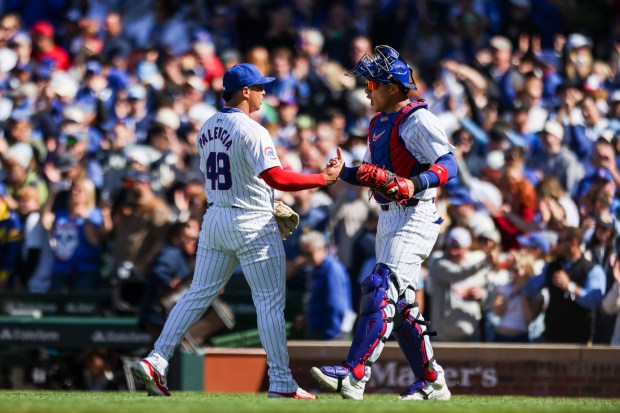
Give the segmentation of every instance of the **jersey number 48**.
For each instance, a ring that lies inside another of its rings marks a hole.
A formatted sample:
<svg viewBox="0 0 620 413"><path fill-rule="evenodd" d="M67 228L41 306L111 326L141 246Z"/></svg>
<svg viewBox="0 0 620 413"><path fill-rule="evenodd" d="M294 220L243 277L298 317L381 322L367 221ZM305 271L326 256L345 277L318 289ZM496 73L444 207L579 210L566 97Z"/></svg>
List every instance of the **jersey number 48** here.
<svg viewBox="0 0 620 413"><path fill-rule="evenodd" d="M232 180L230 166L230 160L228 154L221 152L210 152L206 160L206 178L211 181L211 190L229 190L232 185Z"/></svg>

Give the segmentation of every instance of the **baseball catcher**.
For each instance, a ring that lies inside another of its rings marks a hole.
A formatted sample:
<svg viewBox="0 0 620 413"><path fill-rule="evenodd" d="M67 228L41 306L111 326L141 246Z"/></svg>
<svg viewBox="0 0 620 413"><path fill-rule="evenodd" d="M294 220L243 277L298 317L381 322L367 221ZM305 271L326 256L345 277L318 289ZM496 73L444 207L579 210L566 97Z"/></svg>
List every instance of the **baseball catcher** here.
<svg viewBox="0 0 620 413"><path fill-rule="evenodd" d="M377 230L376 245L377 263L370 274L362 280L358 324L346 359L342 365L330 365L312 368L311 374L323 387L340 393L344 398L362 399L374 363L379 357L386 341L393 333L416 379L400 394L400 400L447 400L451 397L442 368L435 358L429 338L431 334L415 300L415 292L419 285L422 263L429 255L436 241L442 221L435 204L436 188L445 184L458 173L454 150L439 119L428 110L428 105L422 100L411 100L409 92L416 89L411 69L393 48L383 45L375 47L373 55L364 55L348 74L365 78L366 92L372 106L377 112L370 122L364 163L358 167L344 167L339 178L350 184L370 188L381 209Z"/></svg>

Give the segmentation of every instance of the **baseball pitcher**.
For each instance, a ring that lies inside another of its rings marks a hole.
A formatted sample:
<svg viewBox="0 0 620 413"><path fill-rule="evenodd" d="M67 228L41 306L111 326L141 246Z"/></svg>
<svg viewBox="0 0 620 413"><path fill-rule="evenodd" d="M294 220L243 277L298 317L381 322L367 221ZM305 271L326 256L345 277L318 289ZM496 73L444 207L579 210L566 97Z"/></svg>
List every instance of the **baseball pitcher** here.
<svg viewBox="0 0 620 413"><path fill-rule="evenodd" d="M295 191L329 185L336 181L344 165L340 152L320 174L299 174L282 169L274 144L267 130L247 115L259 109L265 94L263 85L275 79L263 76L253 64L238 64L227 70L223 78L225 107L208 119L199 131L196 144L201 158L201 169L206 179L206 192L210 205L205 214L199 240L196 265L190 290L183 296L170 313L162 332L149 356L134 366L137 375L145 384L150 395L169 396L165 375L174 350L191 325L200 318L229 280L235 268L240 265L251 289L257 315L260 338L267 355L270 398L316 399L313 395L300 388L293 378L288 365L284 312L285 296L285 256L282 239L292 231L291 225L295 225L294 215L278 206L278 214L292 219L292 224L279 227L274 214L274 189Z"/></svg>

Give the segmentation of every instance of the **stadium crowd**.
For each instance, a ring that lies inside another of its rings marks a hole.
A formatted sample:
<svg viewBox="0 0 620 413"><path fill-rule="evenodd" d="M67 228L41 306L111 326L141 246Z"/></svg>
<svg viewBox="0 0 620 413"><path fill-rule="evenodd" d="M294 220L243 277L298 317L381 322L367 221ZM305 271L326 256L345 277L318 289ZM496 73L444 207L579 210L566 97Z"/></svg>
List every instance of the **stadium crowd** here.
<svg viewBox="0 0 620 413"><path fill-rule="evenodd" d="M266 101L254 117L270 131L285 169L318 173L340 145L348 165L359 163L364 155L368 123L372 113L363 85L345 73L374 46L386 43L400 50L414 70L418 88L413 98L423 98L441 120L456 149L459 176L443 187L436 201L446 221L434 252L425 264L425 308L444 341L562 342L620 344L618 235L620 228L620 3L612 1L497 0L353 1L174 1L170 0L108 1L33 0L0 2L0 291L77 292L114 286L119 280L136 279L145 290L141 321L156 330L163 320L156 313L156 301L191 276L192 254L202 216L208 206L194 143L201 124L222 106L222 74L237 62L250 62L277 80L266 86ZM284 242L287 255L287 289L303 293L306 311L295 319L295 327L305 338L338 339L350 333L359 296L359 283L374 265L374 240L378 211L367 191L339 182L328 189L276 194L300 213L300 229Z"/></svg>

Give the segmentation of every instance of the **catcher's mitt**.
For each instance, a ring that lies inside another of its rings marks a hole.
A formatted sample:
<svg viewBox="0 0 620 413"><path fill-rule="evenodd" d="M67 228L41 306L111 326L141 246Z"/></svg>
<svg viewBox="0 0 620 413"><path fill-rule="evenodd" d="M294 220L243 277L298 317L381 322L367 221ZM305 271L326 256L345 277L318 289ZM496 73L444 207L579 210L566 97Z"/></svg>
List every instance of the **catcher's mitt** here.
<svg viewBox="0 0 620 413"><path fill-rule="evenodd" d="M281 237L284 240L294 232L297 227L299 223L299 216L294 210L284 203L280 201L275 201L274 206L274 211L273 213L275 217Z"/></svg>
<svg viewBox="0 0 620 413"><path fill-rule="evenodd" d="M400 177L390 171L372 164L367 163L363 163L358 169L356 176L357 180L361 185L366 186L383 197L401 204L405 204L410 197L409 188L405 178ZM395 192L388 194L388 189L397 188Z"/></svg>

